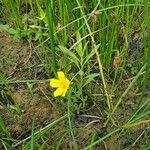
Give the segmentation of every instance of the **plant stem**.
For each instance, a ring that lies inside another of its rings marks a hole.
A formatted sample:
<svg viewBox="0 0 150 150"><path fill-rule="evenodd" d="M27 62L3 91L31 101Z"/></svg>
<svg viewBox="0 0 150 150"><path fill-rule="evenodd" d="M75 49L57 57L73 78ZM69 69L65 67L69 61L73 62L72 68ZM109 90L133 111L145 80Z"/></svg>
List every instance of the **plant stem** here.
<svg viewBox="0 0 150 150"><path fill-rule="evenodd" d="M53 4L53 2L49 0L46 0L46 7L47 17L49 32L50 40L51 44L50 42L50 48L51 48L50 52L52 52L52 68L55 75L56 77L57 75L57 69L56 58L56 54L55 43L54 45L55 40L54 33L55 33L54 28L54 17L53 13L54 13L52 2Z"/></svg>

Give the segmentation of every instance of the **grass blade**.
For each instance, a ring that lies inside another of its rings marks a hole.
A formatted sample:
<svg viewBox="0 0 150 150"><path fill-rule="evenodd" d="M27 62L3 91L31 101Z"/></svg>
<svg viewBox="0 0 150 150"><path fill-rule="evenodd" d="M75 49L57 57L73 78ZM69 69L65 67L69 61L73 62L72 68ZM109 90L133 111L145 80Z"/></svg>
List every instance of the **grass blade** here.
<svg viewBox="0 0 150 150"><path fill-rule="evenodd" d="M54 27L54 16L53 14L54 12L52 3L54 2L52 1L47 0L46 3L46 8L47 18L49 31L50 41L51 42L50 45L51 50L50 51L52 54L52 65L53 71L56 77L57 73L56 73L57 71L56 56L55 41L54 32L55 34Z"/></svg>

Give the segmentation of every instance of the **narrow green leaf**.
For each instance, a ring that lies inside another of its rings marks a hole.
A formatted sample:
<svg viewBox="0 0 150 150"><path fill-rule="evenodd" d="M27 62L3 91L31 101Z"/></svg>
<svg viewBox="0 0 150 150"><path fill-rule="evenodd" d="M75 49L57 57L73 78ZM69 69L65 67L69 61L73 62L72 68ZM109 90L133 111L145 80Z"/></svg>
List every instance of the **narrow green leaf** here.
<svg viewBox="0 0 150 150"><path fill-rule="evenodd" d="M77 32L76 37L77 41L80 41L76 46L75 49L80 57L82 58L84 54L83 51L82 42L81 40L80 42L81 36L79 32Z"/></svg>
<svg viewBox="0 0 150 150"><path fill-rule="evenodd" d="M5 125L2 117L0 115L0 132L6 132Z"/></svg>
<svg viewBox="0 0 150 150"><path fill-rule="evenodd" d="M51 42L49 51L52 57L52 64L51 66L56 77L57 73L57 66L56 55L55 40L56 40L55 37L55 33L54 35L55 31L55 21L54 12L53 1L46 0L46 13L48 26L49 32L50 43Z"/></svg>
<svg viewBox="0 0 150 150"><path fill-rule="evenodd" d="M15 35L19 34L17 30L14 29L9 27L9 25L5 24L7 25L0 24L0 29L4 30L10 34Z"/></svg>
<svg viewBox="0 0 150 150"><path fill-rule="evenodd" d="M66 47L59 45L59 47L63 53L68 54L66 55L70 56L71 60L75 63L78 68L80 68L79 65L79 60L74 53L67 49Z"/></svg>
<svg viewBox="0 0 150 150"><path fill-rule="evenodd" d="M65 115L63 116L49 124L45 127L43 129L42 128L40 132L35 132L34 135L34 142L36 142L50 130L50 128L54 127L54 126L67 118L67 115ZM31 139L30 141L26 143L26 144L23 148L23 150L27 150L30 149L31 141ZM27 141L25 140L29 140L31 137L31 136L22 141L15 145L17 146L21 144L21 143Z"/></svg>
<svg viewBox="0 0 150 150"><path fill-rule="evenodd" d="M33 94L33 84L32 84L28 82L27 83L28 89L31 94Z"/></svg>
<svg viewBox="0 0 150 150"><path fill-rule="evenodd" d="M121 130L121 128L120 130L119 128L109 133L96 141L89 145L84 148L83 150L88 150L97 144L98 144L103 141L117 132Z"/></svg>
<svg viewBox="0 0 150 150"><path fill-rule="evenodd" d="M31 147L30 145L31 150L35 149L34 148L34 130L35 122L35 118L33 118L32 122L32 126L31 139Z"/></svg>
<svg viewBox="0 0 150 150"><path fill-rule="evenodd" d="M99 48L100 44L99 44L94 48L92 49L89 55L85 58L84 65L88 62L91 57L95 55L98 48Z"/></svg>
<svg viewBox="0 0 150 150"><path fill-rule="evenodd" d="M43 141L45 142L41 145L40 146L38 149L38 150L42 150L46 149L46 146L48 142L48 140L45 140L47 141Z"/></svg>
<svg viewBox="0 0 150 150"><path fill-rule="evenodd" d="M90 83L94 78L100 75L99 73L93 73L91 74L86 76L85 79L86 80L83 86L83 87Z"/></svg>

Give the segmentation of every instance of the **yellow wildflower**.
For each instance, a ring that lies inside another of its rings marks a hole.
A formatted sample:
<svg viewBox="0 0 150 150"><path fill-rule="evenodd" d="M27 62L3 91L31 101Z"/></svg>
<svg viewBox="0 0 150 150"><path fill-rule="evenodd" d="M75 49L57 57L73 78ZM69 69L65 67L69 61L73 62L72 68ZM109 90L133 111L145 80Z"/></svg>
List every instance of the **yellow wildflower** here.
<svg viewBox="0 0 150 150"><path fill-rule="evenodd" d="M65 96L66 93L69 87L70 81L67 79L62 71L59 71L58 73L57 71L58 79L53 79L55 78L51 79L50 80L50 86L53 88L58 88L54 91L53 95L54 93L54 97L61 96Z"/></svg>

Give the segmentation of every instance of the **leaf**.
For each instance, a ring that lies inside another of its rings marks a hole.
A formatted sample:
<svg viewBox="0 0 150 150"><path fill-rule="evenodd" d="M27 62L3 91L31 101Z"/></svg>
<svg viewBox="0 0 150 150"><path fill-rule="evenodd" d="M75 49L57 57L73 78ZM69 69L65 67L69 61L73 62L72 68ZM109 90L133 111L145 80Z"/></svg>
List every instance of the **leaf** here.
<svg viewBox="0 0 150 150"><path fill-rule="evenodd" d="M148 123L150 123L150 119L148 120L142 120L134 123L128 124L126 124L120 127L124 128L131 128L142 125Z"/></svg>
<svg viewBox="0 0 150 150"><path fill-rule="evenodd" d="M68 115L65 115L61 117L56 120L54 120L54 121L50 123L46 126L39 131L41 132L35 132L33 136L34 136L34 143L35 143L47 133L50 129L58 124L63 121L66 120L67 116ZM30 149L31 141L32 140L28 141L23 147L22 150L29 150ZM31 136L30 136L29 139L33 137Z"/></svg>
<svg viewBox="0 0 150 150"><path fill-rule="evenodd" d="M100 75L99 73L93 73L91 74L86 76L85 79L86 80L83 86L83 87L90 83L94 78Z"/></svg>
<svg viewBox="0 0 150 150"><path fill-rule="evenodd" d="M9 133L7 130L6 126L2 117L1 115L0 118L0 133L2 133L2 132L6 134L4 135L8 135L6 136L10 138Z"/></svg>
<svg viewBox="0 0 150 150"><path fill-rule="evenodd" d="M30 84L28 81L27 83L28 89L31 94L33 94L33 84Z"/></svg>
<svg viewBox="0 0 150 150"><path fill-rule="evenodd" d="M76 38L78 43L75 48L79 56L82 58L84 54L83 51L82 45L82 41L80 41L81 37L81 34L78 32L77 31ZM79 41L81 42L78 42Z"/></svg>
<svg viewBox="0 0 150 150"><path fill-rule="evenodd" d="M89 42L86 42L83 47L83 54L85 54L86 49L87 51L87 46Z"/></svg>
<svg viewBox="0 0 150 150"><path fill-rule="evenodd" d="M93 48L89 55L85 58L84 65L86 64L91 57L95 55L96 52L100 45L99 43L95 48Z"/></svg>
<svg viewBox="0 0 150 150"><path fill-rule="evenodd" d="M18 35L18 31L14 29L9 27L9 25L6 25L0 24L0 29L4 30L13 35Z"/></svg>
<svg viewBox="0 0 150 150"><path fill-rule="evenodd" d="M71 60L75 63L78 68L80 68L79 65L79 60L74 53L67 49L66 47L59 45L59 47L63 53L68 54L66 55L70 56Z"/></svg>
<svg viewBox="0 0 150 150"><path fill-rule="evenodd" d="M0 24L0 29L4 30L8 30L9 26L10 25L5 24L7 25Z"/></svg>
<svg viewBox="0 0 150 150"><path fill-rule="evenodd" d="M4 122L2 117L0 115L0 131L2 132L6 132L6 130Z"/></svg>
<svg viewBox="0 0 150 150"><path fill-rule="evenodd" d="M36 2L38 10L40 17L36 17L40 20L43 20L45 24L48 24L46 17L46 14L43 10L39 3L40 2L36 0Z"/></svg>

